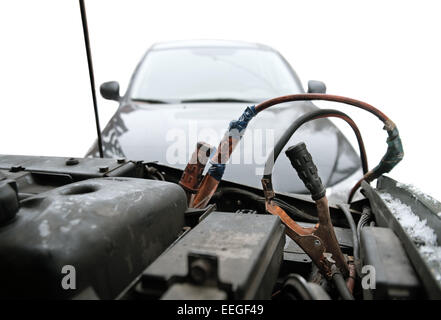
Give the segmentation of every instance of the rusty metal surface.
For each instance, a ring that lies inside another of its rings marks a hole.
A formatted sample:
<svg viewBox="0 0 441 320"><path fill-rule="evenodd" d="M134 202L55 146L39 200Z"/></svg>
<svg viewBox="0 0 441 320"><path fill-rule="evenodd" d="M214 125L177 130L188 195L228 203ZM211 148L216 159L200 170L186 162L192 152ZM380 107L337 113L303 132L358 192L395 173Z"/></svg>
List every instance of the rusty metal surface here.
<svg viewBox="0 0 441 320"><path fill-rule="evenodd" d="M365 110L373 114L378 117L381 121L386 122L390 128L394 128L395 126L393 122L383 113L379 110L373 106L362 101L346 97L335 95L316 93L310 93L308 94L300 94L288 95L279 97L265 101L256 106L256 111L259 112L264 110L274 105L286 102L312 100L319 100L332 101L336 102L343 103L355 106Z"/></svg>
<svg viewBox="0 0 441 320"><path fill-rule="evenodd" d="M316 201L319 219L319 223L313 227L304 228L298 224L282 209L272 201L267 201L266 206L267 211L280 217L282 221L287 227L286 231L287 235L297 243L320 269L328 279L332 276L331 266L335 264L344 276L348 276L349 272L348 266L339 246L331 221L329 213L329 209L326 196Z"/></svg>
<svg viewBox="0 0 441 320"><path fill-rule="evenodd" d="M272 184L271 175L263 177L261 181L264 190L266 210L272 214L279 216L284 224L287 226L286 233L292 239L305 251L316 265L326 277L330 278L334 272L330 268L335 264L345 277L349 275L349 269L341 250L335 234L330 215L328 200L325 196L315 201L317 209L317 213L319 221L314 227L306 228L302 227L298 224L281 208L273 201L275 194Z"/></svg>
<svg viewBox="0 0 441 320"><path fill-rule="evenodd" d="M190 207L197 208L203 208L207 206L211 198L215 192L219 183L219 181L207 174L202 181L200 185L199 192L195 195L190 204Z"/></svg>
<svg viewBox="0 0 441 320"><path fill-rule="evenodd" d="M212 149L212 146L204 142L198 142L195 150L181 177L179 183L187 192L192 193L197 193L199 184L202 179L202 174L209 159L210 154Z"/></svg>

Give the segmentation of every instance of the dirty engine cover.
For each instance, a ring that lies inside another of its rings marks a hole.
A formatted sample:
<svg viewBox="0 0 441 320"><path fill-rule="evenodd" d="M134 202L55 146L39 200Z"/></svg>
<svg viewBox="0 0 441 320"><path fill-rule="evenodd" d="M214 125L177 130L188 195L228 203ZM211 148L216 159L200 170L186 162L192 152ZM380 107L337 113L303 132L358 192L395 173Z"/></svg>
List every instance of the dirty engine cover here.
<svg viewBox="0 0 441 320"><path fill-rule="evenodd" d="M184 213L187 208L185 193L178 185L166 182L131 178L117 178L90 179L63 186L31 197L21 202L21 207L15 219L0 227L0 297L72 298L88 292L100 299L114 299L143 269L163 252L179 235L184 225ZM66 290L62 288L62 280L65 275L61 271L65 265L75 267L76 283L76 290Z"/></svg>

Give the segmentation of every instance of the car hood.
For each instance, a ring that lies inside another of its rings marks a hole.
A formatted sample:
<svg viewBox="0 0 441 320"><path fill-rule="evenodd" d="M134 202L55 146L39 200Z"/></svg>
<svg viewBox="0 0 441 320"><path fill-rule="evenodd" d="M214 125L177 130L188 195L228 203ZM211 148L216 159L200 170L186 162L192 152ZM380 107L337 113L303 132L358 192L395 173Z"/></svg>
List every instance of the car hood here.
<svg viewBox="0 0 441 320"><path fill-rule="evenodd" d="M123 157L133 160L154 161L178 168L184 169L198 141L204 141L216 147L228 127L230 121L238 118L246 108L246 103L203 103L181 104L160 104L133 103L120 106L103 131L103 148L105 157ZM318 108L309 102L295 102L270 108L259 114L251 121L241 142L234 152L225 172L224 179L260 188L260 182L265 160L278 138L291 123L301 115ZM323 181L327 186L331 186L345 179L360 168L358 156L348 141L329 119L319 119L305 124L293 136L285 148L301 141L305 142L317 166ZM306 191L283 151L278 159L274 168L273 178L274 186L277 191L302 193ZM96 142L86 156L98 156Z"/></svg>

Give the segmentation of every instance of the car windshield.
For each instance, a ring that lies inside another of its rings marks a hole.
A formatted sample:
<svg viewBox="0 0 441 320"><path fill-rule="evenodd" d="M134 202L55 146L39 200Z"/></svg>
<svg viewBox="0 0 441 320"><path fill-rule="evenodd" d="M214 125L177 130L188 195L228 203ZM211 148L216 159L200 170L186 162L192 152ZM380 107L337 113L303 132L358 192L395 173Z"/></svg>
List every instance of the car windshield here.
<svg viewBox="0 0 441 320"><path fill-rule="evenodd" d="M148 53L136 74L130 94L131 99L136 100L169 102L244 101L256 102L277 96L298 93L303 91L297 77L284 60L275 51L249 48L233 48L217 47L201 48L180 48L153 50Z"/></svg>

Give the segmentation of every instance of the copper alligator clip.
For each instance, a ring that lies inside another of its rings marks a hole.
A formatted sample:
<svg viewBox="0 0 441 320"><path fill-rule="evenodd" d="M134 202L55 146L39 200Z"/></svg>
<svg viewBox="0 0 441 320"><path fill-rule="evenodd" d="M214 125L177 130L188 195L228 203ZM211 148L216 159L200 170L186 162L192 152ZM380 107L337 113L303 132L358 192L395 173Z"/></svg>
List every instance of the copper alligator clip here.
<svg viewBox="0 0 441 320"><path fill-rule="evenodd" d="M313 199L316 203L319 222L313 227L309 228L305 228L296 223L288 214L273 201L275 194L272 186L271 175L264 176L262 181L266 202L266 210L272 214L279 216L286 227L286 234L293 240L309 255L312 260L327 278L330 279L336 271L340 271L345 278L349 275L349 270L348 265L342 253L336 237L330 216L328 201L326 197L326 191L317 172L317 169L304 143L301 143L287 149L286 153L302 181L311 193ZM334 264L337 268L333 267Z"/></svg>

